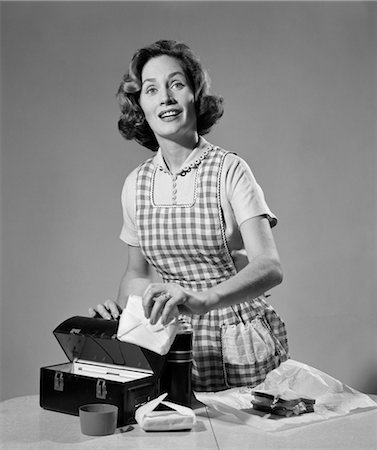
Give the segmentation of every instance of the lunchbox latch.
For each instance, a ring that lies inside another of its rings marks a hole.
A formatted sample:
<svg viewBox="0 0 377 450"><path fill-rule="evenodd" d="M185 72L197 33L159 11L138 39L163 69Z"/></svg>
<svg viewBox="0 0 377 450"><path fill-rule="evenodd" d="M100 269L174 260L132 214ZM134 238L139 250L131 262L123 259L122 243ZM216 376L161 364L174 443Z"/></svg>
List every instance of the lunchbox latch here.
<svg viewBox="0 0 377 450"><path fill-rule="evenodd" d="M55 372L54 377L54 390L57 391L63 391L64 389L64 382L63 373L61 372Z"/></svg>
<svg viewBox="0 0 377 450"><path fill-rule="evenodd" d="M102 379L98 379L96 385L96 397L99 399L106 399L107 393L106 385L106 381Z"/></svg>

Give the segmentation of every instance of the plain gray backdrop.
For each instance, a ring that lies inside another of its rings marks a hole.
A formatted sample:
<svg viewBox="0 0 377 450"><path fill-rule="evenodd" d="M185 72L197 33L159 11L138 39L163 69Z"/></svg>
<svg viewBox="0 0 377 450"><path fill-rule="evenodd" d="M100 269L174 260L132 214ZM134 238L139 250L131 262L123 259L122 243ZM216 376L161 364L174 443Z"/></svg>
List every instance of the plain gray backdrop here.
<svg viewBox="0 0 377 450"><path fill-rule="evenodd" d="M263 189L268 203L280 220L274 231L285 274L284 283L273 290L270 299L288 327L291 357L314 366L364 392L377 393L377 347L376 274L377 234L376 205L376 3L372 2L231 2L1 2L2 76L1 217L1 399L39 393L39 367L67 361L52 332L59 323L72 315L87 315L88 307L115 297L127 259L126 246L118 239L122 223L120 193L125 176L152 153L121 138L117 130L118 108L114 95L134 50L164 37L186 41L198 55L212 78L212 92L225 96L225 115L207 139L246 158Z"/></svg>

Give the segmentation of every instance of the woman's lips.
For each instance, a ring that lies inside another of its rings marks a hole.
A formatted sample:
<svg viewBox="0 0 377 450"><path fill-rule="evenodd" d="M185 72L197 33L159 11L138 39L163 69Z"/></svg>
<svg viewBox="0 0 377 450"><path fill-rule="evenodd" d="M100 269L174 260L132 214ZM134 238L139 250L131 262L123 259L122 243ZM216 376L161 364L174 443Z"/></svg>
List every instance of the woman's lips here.
<svg viewBox="0 0 377 450"><path fill-rule="evenodd" d="M159 118L163 120L176 118L181 112L179 110L173 109L175 110L170 110L164 111L159 114Z"/></svg>

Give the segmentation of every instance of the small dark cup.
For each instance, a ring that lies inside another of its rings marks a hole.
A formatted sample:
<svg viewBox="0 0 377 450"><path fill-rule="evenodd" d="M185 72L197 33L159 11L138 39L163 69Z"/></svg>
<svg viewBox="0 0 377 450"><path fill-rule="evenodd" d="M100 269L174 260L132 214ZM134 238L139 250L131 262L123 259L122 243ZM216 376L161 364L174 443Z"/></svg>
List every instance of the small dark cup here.
<svg viewBox="0 0 377 450"><path fill-rule="evenodd" d="M91 436L99 436L110 435L114 433L117 425L118 407L110 404L86 404L88 405L83 405L79 408L79 412L81 431L83 434Z"/></svg>

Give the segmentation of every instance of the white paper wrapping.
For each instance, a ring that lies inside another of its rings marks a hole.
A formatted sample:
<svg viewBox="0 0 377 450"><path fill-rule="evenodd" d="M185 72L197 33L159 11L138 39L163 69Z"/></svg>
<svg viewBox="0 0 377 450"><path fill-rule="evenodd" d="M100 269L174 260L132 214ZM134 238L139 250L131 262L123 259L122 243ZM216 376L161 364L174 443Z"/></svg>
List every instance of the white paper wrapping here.
<svg viewBox="0 0 377 450"><path fill-rule="evenodd" d="M196 417L193 410L190 408L167 401L163 401L167 394L166 392L157 398L145 404L137 409L135 415L136 420L143 430L148 431L162 431L185 430L191 429L196 422ZM173 409L166 411L154 411L160 403Z"/></svg>
<svg viewBox="0 0 377 450"><path fill-rule="evenodd" d="M268 374L264 382L254 387L255 390L272 390L278 394L282 394L287 390L295 392L298 396L315 398L314 412L286 418L282 417L271 419L271 414L264 414L252 409L251 399L253 389L245 387L239 388L234 388L224 391L213 393L196 392L195 394L198 400L224 414L230 414L238 418L242 423L264 431L279 431L341 416L360 410L372 408L377 408L377 403L365 394L361 393L319 370L290 358Z"/></svg>
<svg viewBox="0 0 377 450"><path fill-rule="evenodd" d="M160 319L155 325L150 324L149 319L145 318L142 303L141 297L132 295L128 299L126 307L123 311L120 318L117 334L117 338L121 341L131 343L150 350L161 355L167 354L173 342L177 332L178 326L177 320L175 319L167 325L163 326Z"/></svg>

